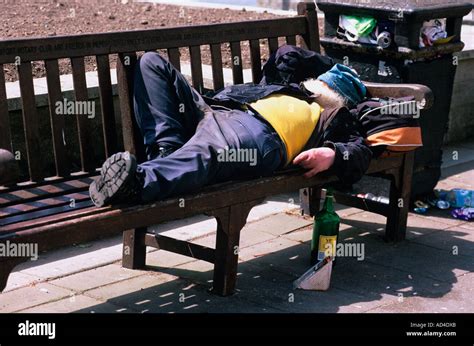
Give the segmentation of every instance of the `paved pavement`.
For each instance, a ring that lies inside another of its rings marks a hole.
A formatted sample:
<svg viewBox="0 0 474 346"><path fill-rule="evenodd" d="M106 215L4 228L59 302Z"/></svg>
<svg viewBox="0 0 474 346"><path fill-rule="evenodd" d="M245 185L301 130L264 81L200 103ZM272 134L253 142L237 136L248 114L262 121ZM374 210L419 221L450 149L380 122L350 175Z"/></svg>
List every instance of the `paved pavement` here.
<svg viewBox="0 0 474 346"><path fill-rule="evenodd" d="M207 291L212 286L212 264L164 251L150 251L147 260L148 269L143 271L123 269L120 263L121 250L119 237L71 247L42 254L36 263L31 262L21 265L11 276L6 289L0 296L0 312L115 312L119 313L138 312L378 312L474 312L474 224L454 219L442 211L433 212L425 216L409 214L407 240L397 244L383 242L384 217L339 205L338 212L342 219L340 238L343 244L364 244L364 260L353 257L340 257L333 272L330 290L325 292L293 290L292 284L308 267L312 221L298 214L296 194L273 197L253 210L242 233L239 270L236 295L224 298L213 295ZM439 187L447 189L456 187L471 188L474 180L474 143L466 143L445 148L445 162ZM213 247L215 239L215 221L202 217L156 226L156 230L181 239L193 239L197 243ZM454 150L458 155L458 160L452 160Z"/></svg>

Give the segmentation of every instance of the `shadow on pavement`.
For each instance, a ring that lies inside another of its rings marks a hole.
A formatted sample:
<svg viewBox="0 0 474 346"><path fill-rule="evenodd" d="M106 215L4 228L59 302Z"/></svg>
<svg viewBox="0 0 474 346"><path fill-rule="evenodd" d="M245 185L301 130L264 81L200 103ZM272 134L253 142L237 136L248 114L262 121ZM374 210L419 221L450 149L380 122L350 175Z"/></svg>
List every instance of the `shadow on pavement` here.
<svg viewBox="0 0 474 346"><path fill-rule="evenodd" d="M158 267L147 267L153 273L166 273L180 278L127 294L108 299L104 306L98 305L76 312L115 312L110 310L110 304L117 306L117 310L128 312L152 312L156 313L193 312L297 312L305 313L364 312L384 305L401 302L408 297L440 298L450 292L459 275L474 271L474 243L463 238L469 235L470 230L434 230L426 234L426 230L411 227L412 232L421 231L426 235L396 244L385 243L382 237L384 233L377 231L366 232L367 229L380 229L384 225L357 221L352 223L350 228L340 232L341 243L360 243L365 245L365 256L363 260L345 257L339 258L332 277L331 288L325 292L293 290L292 284L309 266L309 241L264 255L240 263L236 294L229 297L220 297L207 292L212 285L212 265L204 262L194 262L198 270L189 269L186 265L172 268ZM457 246L459 255L453 254L453 246ZM343 222L350 225L350 219Z"/></svg>

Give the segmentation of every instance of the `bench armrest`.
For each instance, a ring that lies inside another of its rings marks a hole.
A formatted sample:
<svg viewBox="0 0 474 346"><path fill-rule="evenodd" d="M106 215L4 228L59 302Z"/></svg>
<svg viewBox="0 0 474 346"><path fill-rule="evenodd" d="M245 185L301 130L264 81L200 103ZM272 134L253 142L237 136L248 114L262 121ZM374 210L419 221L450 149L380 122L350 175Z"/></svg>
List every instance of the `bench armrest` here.
<svg viewBox="0 0 474 346"><path fill-rule="evenodd" d="M364 85L367 87L368 93L370 97L376 97L380 98L387 97L391 97L396 98L401 97L414 96L416 101L418 102L421 109L428 109L432 107L434 100L433 92L427 86L419 84L397 84L379 83L369 82L363 81Z"/></svg>

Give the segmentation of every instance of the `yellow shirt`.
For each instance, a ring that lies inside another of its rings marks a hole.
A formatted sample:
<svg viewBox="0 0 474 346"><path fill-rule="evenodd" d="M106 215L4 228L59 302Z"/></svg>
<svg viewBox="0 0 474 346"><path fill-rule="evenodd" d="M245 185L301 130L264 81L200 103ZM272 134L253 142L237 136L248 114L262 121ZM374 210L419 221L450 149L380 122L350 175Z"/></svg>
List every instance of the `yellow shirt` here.
<svg viewBox="0 0 474 346"><path fill-rule="evenodd" d="M318 104L314 102L310 104L307 102L291 96L275 94L250 104L250 106L266 119L273 127L280 137L286 147L287 157L287 166L301 152L309 139L319 119L320 114L323 110Z"/></svg>

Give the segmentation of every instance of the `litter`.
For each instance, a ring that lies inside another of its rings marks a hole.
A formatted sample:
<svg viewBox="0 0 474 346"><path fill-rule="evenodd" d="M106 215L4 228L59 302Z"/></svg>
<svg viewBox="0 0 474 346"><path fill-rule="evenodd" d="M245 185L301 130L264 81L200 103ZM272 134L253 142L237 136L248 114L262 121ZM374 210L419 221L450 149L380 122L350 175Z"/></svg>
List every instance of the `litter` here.
<svg viewBox="0 0 474 346"><path fill-rule="evenodd" d="M428 209L426 208L419 208L417 207L413 209L414 212L418 214L426 214Z"/></svg>
<svg viewBox="0 0 474 346"><path fill-rule="evenodd" d="M325 291L329 289L330 285L332 271L332 267L333 263L332 258L329 256L318 262L301 276L299 279L295 280L293 285L294 289Z"/></svg>
<svg viewBox="0 0 474 346"><path fill-rule="evenodd" d="M429 47L434 45L443 44L447 43L452 40L453 36L448 37L446 29L446 19L432 19L424 22L423 26L420 32L420 40L419 47Z"/></svg>
<svg viewBox="0 0 474 346"><path fill-rule="evenodd" d="M457 208L468 207L474 207L474 190L460 189L456 188L449 191L443 190L434 190L434 194L438 200L445 201L449 203L451 207ZM446 209L448 208L443 208Z"/></svg>
<svg viewBox="0 0 474 346"><path fill-rule="evenodd" d="M377 22L374 18L368 17L361 17L353 16L341 15L339 19L339 27L345 31L345 38L349 41L354 42L358 41L360 37L368 36L372 32L375 27Z"/></svg>
<svg viewBox="0 0 474 346"><path fill-rule="evenodd" d="M462 208L454 209L451 213L452 216L457 219L461 219L467 221L472 221L474 218L474 208L468 207L464 207L466 208Z"/></svg>
<svg viewBox="0 0 474 346"><path fill-rule="evenodd" d="M450 208L451 207L449 202L441 200L439 200L436 202L436 206L440 209L445 210Z"/></svg>

